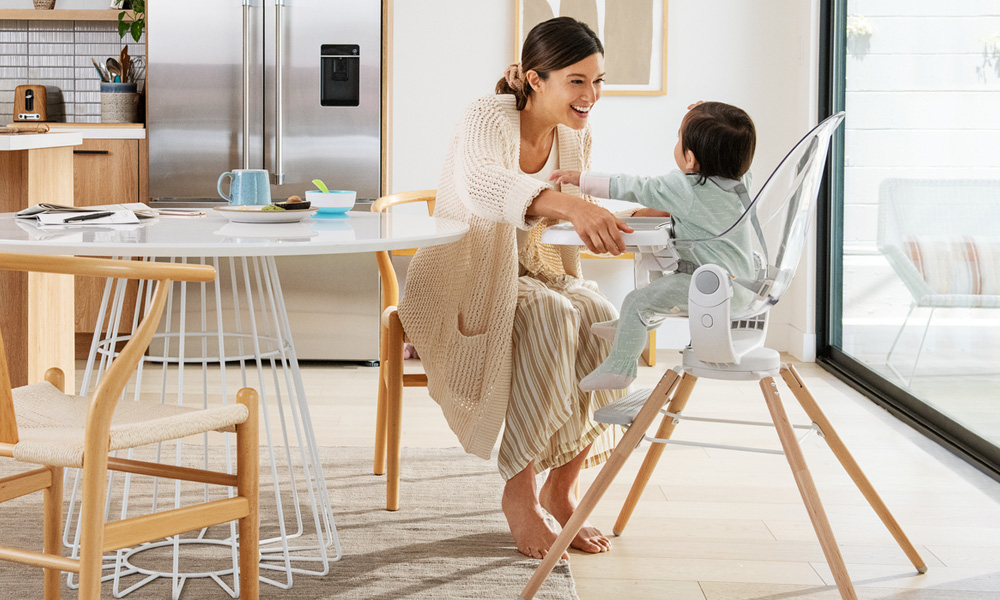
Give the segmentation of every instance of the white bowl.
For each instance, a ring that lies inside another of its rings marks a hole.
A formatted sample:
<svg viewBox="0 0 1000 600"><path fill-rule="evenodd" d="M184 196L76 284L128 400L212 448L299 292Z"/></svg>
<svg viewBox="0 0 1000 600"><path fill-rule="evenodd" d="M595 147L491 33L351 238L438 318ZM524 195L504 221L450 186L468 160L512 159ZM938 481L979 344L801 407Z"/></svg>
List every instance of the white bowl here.
<svg viewBox="0 0 1000 600"><path fill-rule="evenodd" d="M356 200L356 192L347 190L331 190L325 193L317 190L306 191L306 200L310 202L312 207L318 208L320 213L343 213L353 208Z"/></svg>

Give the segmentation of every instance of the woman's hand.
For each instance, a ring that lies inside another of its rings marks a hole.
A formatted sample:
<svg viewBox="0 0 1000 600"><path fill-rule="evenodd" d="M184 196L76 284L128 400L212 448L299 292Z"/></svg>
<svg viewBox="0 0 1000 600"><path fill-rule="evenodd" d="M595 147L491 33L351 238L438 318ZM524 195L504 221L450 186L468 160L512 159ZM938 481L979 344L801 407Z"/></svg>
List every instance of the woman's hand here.
<svg viewBox="0 0 1000 600"><path fill-rule="evenodd" d="M579 204L572 209L568 216L568 220L573 224L575 230L590 252L596 254L603 254L607 253L618 255L625 251L625 246L621 232L632 233L633 229L609 211L601 206L580 200Z"/></svg>
<svg viewBox="0 0 1000 600"><path fill-rule="evenodd" d="M635 211L631 216L638 217L669 217L670 213L665 211L649 208L642 208Z"/></svg>
<svg viewBox="0 0 1000 600"><path fill-rule="evenodd" d="M687 109L690 110L698 106L699 105L704 103L705 102L700 100L688 106Z"/></svg>
<svg viewBox="0 0 1000 600"><path fill-rule="evenodd" d="M580 171L564 170L556 169L550 174L549 179L557 184L568 184L576 186L579 186L580 175Z"/></svg>

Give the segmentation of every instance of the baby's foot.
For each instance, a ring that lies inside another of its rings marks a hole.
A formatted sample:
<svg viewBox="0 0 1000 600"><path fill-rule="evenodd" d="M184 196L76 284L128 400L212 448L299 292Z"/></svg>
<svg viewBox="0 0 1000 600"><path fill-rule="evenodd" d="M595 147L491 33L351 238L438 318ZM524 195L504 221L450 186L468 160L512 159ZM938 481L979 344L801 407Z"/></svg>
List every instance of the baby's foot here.
<svg viewBox="0 0 1000 600"><path fill-rule="evenodd" d="M591 331L596 337L608 340L613 342L617 330L618 320L616 320L594 323L591 326Z"/></svg>
<svg viewBox="0 0 1000 600"><path fill-rule="evenodd" d="M625 389L637 378L633 376L607 371L602 371L599 367L582 379L579 385L580 389L584 391L592 391L610 389Z"/></svg>

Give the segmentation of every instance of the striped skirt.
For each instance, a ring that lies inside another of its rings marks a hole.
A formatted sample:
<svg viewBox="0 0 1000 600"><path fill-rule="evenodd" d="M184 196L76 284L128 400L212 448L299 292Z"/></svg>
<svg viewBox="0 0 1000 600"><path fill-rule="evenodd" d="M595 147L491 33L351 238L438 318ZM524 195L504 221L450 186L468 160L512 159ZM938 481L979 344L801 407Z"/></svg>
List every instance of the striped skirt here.
<svg viewBox="0 0 1000 600"><path fill-rule="evenodd" d="M612 343L594 336L589 330L592 323L617 319L617 310L599 291L594 282L563 275L553 280L545 281L528 276L519 276L517 305L513 333L513 371L510 396L498 459L500 473L507 481L532 462L536 473L566 464L593 443L585 467L600 464L609 456L614 447L614 430L591 420L593 411L610 403L625 394L625 390L606 390L586 393L579 389L578 382L605 359Z"/></svg>

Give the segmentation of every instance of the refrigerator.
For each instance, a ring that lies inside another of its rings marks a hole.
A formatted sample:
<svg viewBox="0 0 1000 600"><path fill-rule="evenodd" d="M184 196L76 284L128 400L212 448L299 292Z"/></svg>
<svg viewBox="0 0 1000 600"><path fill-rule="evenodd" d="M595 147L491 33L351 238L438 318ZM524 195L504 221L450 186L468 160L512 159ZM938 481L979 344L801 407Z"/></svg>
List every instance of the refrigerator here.
<svg viewBox="0 0 1000 600"><path fill-rule="evenodd" d="M272 200L305 193L320 178L332 189L356 190L361 210L381 194L381 92L382 2L378 0L173 0L148 4L147 69L147 123L150 203L154 206L209 206L224 202L216 191L219 174L234 169L265 169L270 172ZM370 361L378 360L379 294L377 268L374 255L351 255L278 258L278 268L299 359Z"/></svg>

